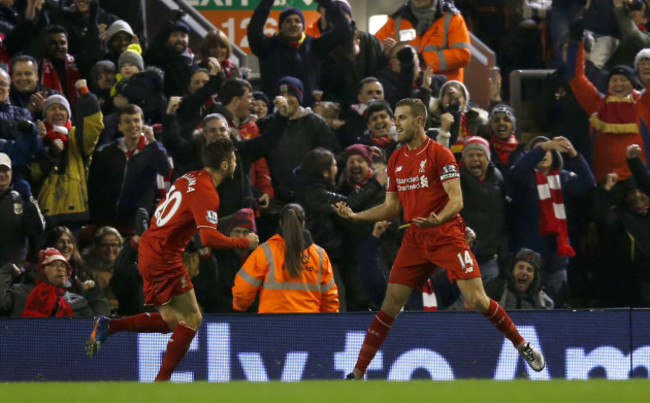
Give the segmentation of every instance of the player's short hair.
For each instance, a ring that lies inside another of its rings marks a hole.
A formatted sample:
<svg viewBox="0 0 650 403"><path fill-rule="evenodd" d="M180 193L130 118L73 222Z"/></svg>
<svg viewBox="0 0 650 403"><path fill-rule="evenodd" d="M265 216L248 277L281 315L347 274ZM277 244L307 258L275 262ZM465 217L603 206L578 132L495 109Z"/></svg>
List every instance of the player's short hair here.
<svg viewBox="0 0 650 403"><path fill-rule="evenodd" d="M202 158L204 166L210 168L219 169L221 163L227 160L231 153L235 151L234 143L229 139L225 138L218 138L213 142L203 146L202 151Z"/></svg>
<svg viewBox="0 0 650 403"><path fill-rule="evenodd" d="M252 92L252 87L250 83L244 79L231 77L224 81L219 92L219 98L223 105L227 105L231 102L234 97L240 97L244 95L246 87Z"/></svg>
<svg viewBox="0 0 650 403"><path fill-rule="evenodd" d="M415 98L407 98L401 100L396 104L396 108L402 106L407 106L411 109L411 114L417 117L422 117L425 123L427 119L427 111L426 107L423 102L419 99Z"/></svg>
<svg viewBox="0 0 650 403"><path fill-rule="evenodd" d="M137 105L133 104L129 104L119 109L119 113L120 119L121 120L122 115L132 115L139 114L139 116L143 119L144 119L144 115L142 109Z"/></svg>

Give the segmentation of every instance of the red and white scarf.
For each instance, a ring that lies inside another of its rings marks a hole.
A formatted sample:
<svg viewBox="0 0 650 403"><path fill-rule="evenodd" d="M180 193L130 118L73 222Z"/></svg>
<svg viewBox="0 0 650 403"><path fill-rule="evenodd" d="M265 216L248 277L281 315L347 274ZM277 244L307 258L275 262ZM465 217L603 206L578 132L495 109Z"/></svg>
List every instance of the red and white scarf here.
<svg viewBox="0 0 650 403"><path fill-rule="evenodd" d="M63 143L65 148L67 148L68 138L69 133L72 129L72 122L68 119L64 126L55 125L51 123L47 122L44 123L46 130L46 138L51 142L59 138Z"/></svg>
<svg viewBox="0 0 650 403"><path fill-rule="evenodd" d="M557 243L557 254L560 256L575 256L575 252L569 242L565 208L559 174L557 170L551 170L547 176L537 170L535 170L535 176L540 204L540 217L539 222L540 234L545 235L555 234Z"/></svg>
<svg viewBox="0 0 650 403"><path fill-rule="evenodd" d="M63 88L56 69L51 60L44 58L42 59L41 70L41 84L46 87L50 88L65 94L65 95L72 104L76 104L78 96L75 84L81 77L79 70L74 59L71 55L66 54L65 67L65 71L67 83L67 88Z"/></svg>
<svg viewBox="0 0 650 403"><path fill-rule="evenodd" d="M422 288L423 308L424 311L437 311L438 307L437 298L433 289L431 280L427 278L427 281L423 284Z"/></svg>
<svg viewBox="0 0 650 403"><path fill-rule="evenodd" d="M368 182L371 177L373 172L372 168L369 168L365 177L359 183L355 183L351 182L348 178L348 183L354 192L357 192L363 189L363 188Z"/></svg>
<svg viewBox="0 0 650 403"><path fill-rule="evenodd" d="M370 132L370 139L373 143L374 144L383 149L389 146L395 142L395 140L388 134L384 136L376 136L374 133Z"/></svg>
<svg viewBox="0 0 650 403"><path fill-rule="evenodd" d="M497 138L494 134L490 132L488 140L490 144L495 150L498 156L499 160L502 165L508 165L508 161L511 153L517 149L519 142L514 135L511 135L508 140L504 141Z"/></svg>

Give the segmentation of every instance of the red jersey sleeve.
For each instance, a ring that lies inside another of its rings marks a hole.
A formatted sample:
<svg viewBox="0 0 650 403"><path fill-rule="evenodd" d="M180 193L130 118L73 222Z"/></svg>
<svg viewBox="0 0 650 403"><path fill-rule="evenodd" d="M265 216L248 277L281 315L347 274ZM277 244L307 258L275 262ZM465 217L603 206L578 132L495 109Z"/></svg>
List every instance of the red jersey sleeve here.
<svg viewBox="0 0 650 403"><path fill-rule="evenodd" d="M452 153L448 148L444 147L437 148L436 157L434 160L436 163L435 169L439 176L441 184L448 180L456 178L460 178L459 168L456 162L455 158Z"/></svg>
<svg viewBox="0 0 650 403"><path fill-rule="evenodd" d="M391 192L393 193L397 192L397 189L395 177L395 162L397 153L401 150L397 149L391 156L388 162L387 167L387 173L388 179L386 189L387 193Z"/></svg>

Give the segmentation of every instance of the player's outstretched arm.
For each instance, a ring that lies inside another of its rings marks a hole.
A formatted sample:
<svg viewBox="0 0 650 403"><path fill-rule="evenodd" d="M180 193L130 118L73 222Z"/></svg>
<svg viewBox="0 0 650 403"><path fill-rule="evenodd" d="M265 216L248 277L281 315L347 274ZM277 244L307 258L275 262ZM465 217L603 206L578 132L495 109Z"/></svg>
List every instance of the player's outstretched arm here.
<svg viewBox="0 0 650 403"><path fill-rule="evenodd" d="M437 214L432 211L429 217L418 217L413 219L412 222L421 227L430 227L442 224L453 217L462 210L463 206L462 192L459 178L455 178L446 181L442 184L445 191L449 197L449 201L445 207Z"/></svg>
<svg viewBox="0 0 650 403"><path fill-rule="evenodd" d="M331 206L333 209L340 217L353 220L370 221L374 221L389 220L395 217L399 214L400 206L400 201L397 193L391 192L387 192L384 203L380 205L364 211L356 213L352 211L348 205L344 202L338 202Z"/></svg>

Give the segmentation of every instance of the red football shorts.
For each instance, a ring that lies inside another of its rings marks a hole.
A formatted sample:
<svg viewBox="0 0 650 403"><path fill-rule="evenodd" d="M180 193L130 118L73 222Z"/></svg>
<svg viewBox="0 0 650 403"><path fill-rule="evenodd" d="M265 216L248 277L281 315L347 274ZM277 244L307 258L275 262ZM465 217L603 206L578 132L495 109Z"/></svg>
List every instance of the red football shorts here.
<svg viewBox="0 0 650 403"><path fill-rule="evenodd" d="M462 219L458 218L449 221L440 226L425 228L421 228L413 224L407 229L402 240L401 246L392 267L388 282L400 284L409 286L419 291L426 280L440 267L444 268L451 283L458 279L469 279L482 276L476 260L465 240L464 225Z"/></svg>
<svg viewBox="0 0 650 403"><path fill-rule="evenodd" d="M138 267L143 279L143 284L145 301L145 305L161 306L169 303L172 297L189 291L194 288L189 275L185 267L181 264L162 265L157 259L153 259L145 252L146 248L141 244L139 248L139 258Z"/></svg>

